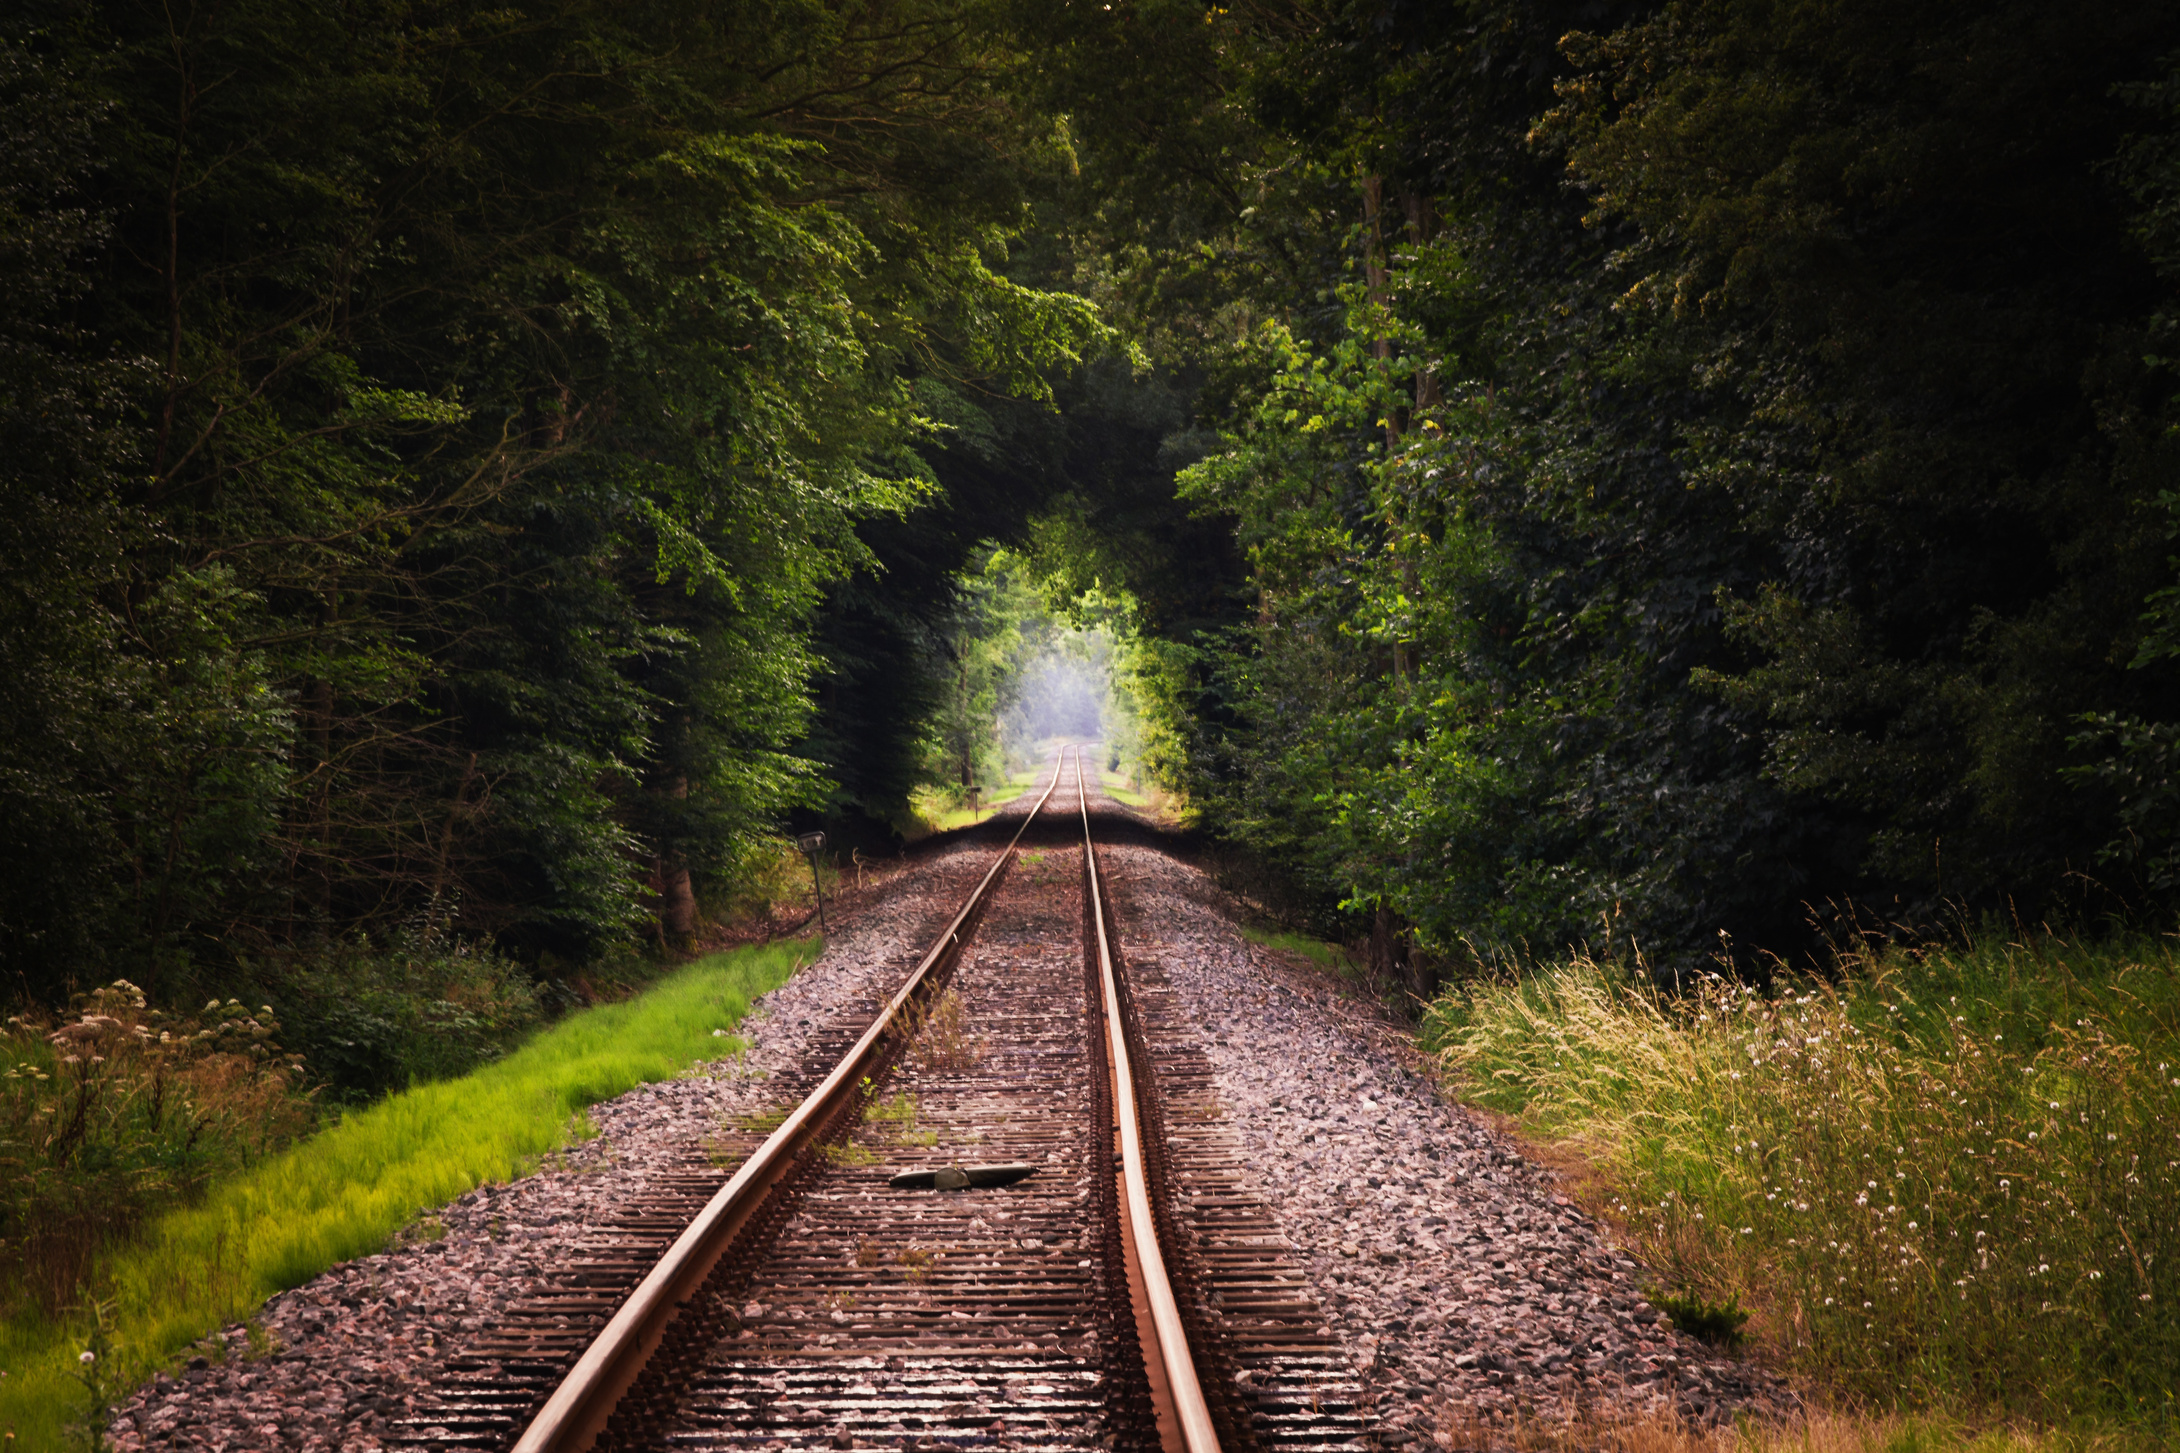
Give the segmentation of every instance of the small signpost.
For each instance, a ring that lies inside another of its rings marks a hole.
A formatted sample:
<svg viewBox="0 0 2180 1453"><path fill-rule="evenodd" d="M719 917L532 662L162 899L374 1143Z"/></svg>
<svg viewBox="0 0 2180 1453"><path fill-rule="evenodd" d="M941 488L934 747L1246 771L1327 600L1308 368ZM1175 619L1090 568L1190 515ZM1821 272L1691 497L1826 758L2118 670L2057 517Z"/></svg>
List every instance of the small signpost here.
<svg viewBox="0 0 2180 1453"><path fill-rule="evenodd" d="M967 791L969 809L972 815L972 821L976 820L980 810L980 802L981 790L979 786L971 785Z"/></svg>
<svg viewBox="0 0 2180 1453"><path fill-rule="evenodd" d="M829 932L825 918L822 882L818 867L816 855L825 846L826 836L821 830L799 835L797 845L809 862L813 876L813 883L817 901L817 914L822 932Z"/></svg>

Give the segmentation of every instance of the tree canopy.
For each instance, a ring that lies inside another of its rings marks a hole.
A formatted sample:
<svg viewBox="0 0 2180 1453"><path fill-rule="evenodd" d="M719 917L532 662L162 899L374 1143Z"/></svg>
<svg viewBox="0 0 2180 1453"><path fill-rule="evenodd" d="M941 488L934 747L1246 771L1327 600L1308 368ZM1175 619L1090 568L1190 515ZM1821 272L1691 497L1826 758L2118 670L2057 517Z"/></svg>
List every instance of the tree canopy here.
<svg viewBox="0 0 2180 1453"><path fill-rule="evenodd" d="M873 560L857 526L926 505L952 393L1034 399L1104 334L1087 303L1003 275L1037 179L1060 163L1050 128L994 86L1006 55L973 5L586 5L148 6L124 3L19 8L6 41L9 166L8 399L9 578L4 949L9 970L36 990L122 957L166 961L425 916L526 949L578 955L643 928L687 931L690 870L717 872L823 783L797 744L808 728L825 592Z"/></svg>
<svg viewBox="0 0 2180 1453"><path fill-rule="evenodd" d="M731 877L797 814L879 835L932 766L998 543L1049 610L1092 599L1122 643L1139 759L1222 833L1418 975L1581 938L1637 945L1660 966L1798 952L1830 916L1929 928L1956 911L2169 913L2180 872L2175 316L2180 219L2180 20L2163 4L1297 1L1221 6L934 0L149 5L33 0L0 33L0 481L1 947L10 981L37 998L126 962L140 977L403 924L486 938L532 961L690 933L704 883Z"/></svg>

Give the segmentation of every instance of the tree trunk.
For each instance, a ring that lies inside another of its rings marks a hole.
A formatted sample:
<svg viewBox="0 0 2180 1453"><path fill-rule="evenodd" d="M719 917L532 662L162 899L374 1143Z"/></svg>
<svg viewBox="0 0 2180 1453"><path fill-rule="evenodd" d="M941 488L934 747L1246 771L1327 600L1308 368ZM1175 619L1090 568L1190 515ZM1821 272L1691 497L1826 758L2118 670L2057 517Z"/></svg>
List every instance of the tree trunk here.
<svg viewBox="0 0 2180 1453"><path fill-rule="evenodd" d="M1381 904L1373 915L1369 947L1370 966L1374 976L1381 976L1419 1001L1427 1001L1436 990L1436 976L1420 954L1415 952L1411 931L1396 912Z"/></svg>
<svg viewBox="0 0 2180 1453"><path fill-rule="evenodd" d="M693 937L697 926L697 909L689 870L684 863L662 863L660 871L661 913L662 930L670 942L678 945Z"/></svg>
<svg viewBox="0 0 2180 1453"><path fill-rule="evenodd" d="M449 885L451 844L465 807L468 793L476 774L479 753L471 752L449 809L441 834L435 859L429 899L428 918L434 930L442 925L445 915L445 899Z"/></svg>
<svg viewBox="0 0 2180 1453"><path fill-rule="evenodd" d="M972 740L966 679L966 661L963 657L959 662L957 688L961 742L960 784L965 791L973 782L972 763Z"/></svg>
<svg viewBox="0 0 2180 1453"><path fill-rule="evenodd" d="M660 922L662 934L670 945L681 948L694 936L697 926L697 909L690 873L685 861L677 855L672 858L660 858L657 869L660 898ZM686 777L676 777L670 791L673 797L684 799L689 795Z"/></svg>

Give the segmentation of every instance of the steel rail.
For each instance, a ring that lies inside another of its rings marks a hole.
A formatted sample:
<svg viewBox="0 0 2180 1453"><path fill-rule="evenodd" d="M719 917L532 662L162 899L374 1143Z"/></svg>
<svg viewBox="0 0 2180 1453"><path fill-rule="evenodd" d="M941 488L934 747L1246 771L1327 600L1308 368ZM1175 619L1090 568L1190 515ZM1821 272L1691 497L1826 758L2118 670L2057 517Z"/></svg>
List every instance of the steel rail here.
<svg viewBox="0 0 2180 1453"><path fill-rule="evenodd" d="M771 1189L791 1171L798 1157L853 1100L885 1037L918 992L957 958L990 896L1014 860L1017 844L1062 781L1065 759L1056 759L1051 783L935 944L849 1052L709 1201L608 1322L512 1446L511 1453L583 1453L594 1445L618 1402L636 1380L685 1303L696 1296L742 1226L751 1219Z"/></svg>
<svg viewBox="0 0 2180 1453"><path fill-rule="evenodd" d="M1094 924L1106 1043L1110 1055L1115 1115L1121 1144L1122 1232L1132 1248L1155 1335L1156 1349L1181 1441L1188 1453L1218 1453L1220 1445L1189 1346L1183 1321L1168 1275L1150 1197L1143 1131L1125 1030L1115 961L1107 931L1105 905L1092 839L1081 750L1076 748L1075 761L1090 919Z"/></svg>

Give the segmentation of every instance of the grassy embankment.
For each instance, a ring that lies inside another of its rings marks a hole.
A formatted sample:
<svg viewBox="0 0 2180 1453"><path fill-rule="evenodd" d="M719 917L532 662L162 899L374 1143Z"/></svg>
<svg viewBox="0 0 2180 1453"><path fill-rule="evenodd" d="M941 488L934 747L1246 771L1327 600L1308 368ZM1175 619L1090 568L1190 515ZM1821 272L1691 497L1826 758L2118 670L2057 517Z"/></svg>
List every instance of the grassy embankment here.
<svg viewBox="0 0 2180 1453"><path fill-rule="evenodd" d="M1323 970L1350 982L1360 984L1364 979L1363 967L1350 950L1302 934L1245 924L1241 928L1244 937L1250 942L1277 952L1305 959Z"/></svg>
<svg viewBox="0 0 2180 1453"><path fill-rule="evenodd" d="M1466 1097L1520 1118L1528 1133L1578 1151L1603 1177L1603 1212L1639 1244L1664 1293L1691 1309L1746 1307L1758 1346L1836 1410L1863 1410L1822 1440L1844 1449L1959 1446L1976 1429L2013 1428L1988 1446L2170 1447L2180 1437L2180 951L2163 939L2084 946L2048 937L1947 952L1846 953L1832 982L1783 985L1768 996L1716 979L1678 1000L1660 1000L1635 977L1582 959L1446 995L1427 1014L1423 1032Z"/></svg>
<svg viewBox="0 0 2180 1453"><path fill-rule="evenodd" d="M911 810L921 831L910 836L922 836L968 826L988 819L996 809L1043 783L1046 769L1041 765L1008 777L1003 785L992 790L973 814L967 807L956 807L949 804L949 799L933 788L920 788L912 795Z"/></svg>
<svg viewBox="0 0 2180 1453"><path fill-rule="evenodd" d="M630 1000L573 1012L499 1060L462 1077L412 1087L339 1121L213 1187L196 1205L160 1217L98 1269L108 1352L88 1370L78 1361L92 1332L86 1317L51 1321L23 1311L0 1330L0 1434L13 1430L16 1448L58 1448L92 1400L83 1373L116 1395L210 1332L248 1317L267 1298L340 1262L377 1251L418 1214L482 1183L521 1176L543 1156L587 1134L586 1107L740 1047L730 1035L756 997L783 982L821 946L815 939L736 950L692 962Z"/></svg>
<svg viewBox="0 0 2180 1453"><path fill-rule="evenodd" d="M1099 774L1100 786L1106 795L1134 810L1145 812L1156 810L1159 800L1154 793L1143 791L1132 785L1130 777L1111 771L1103 771Z"/></svg>

